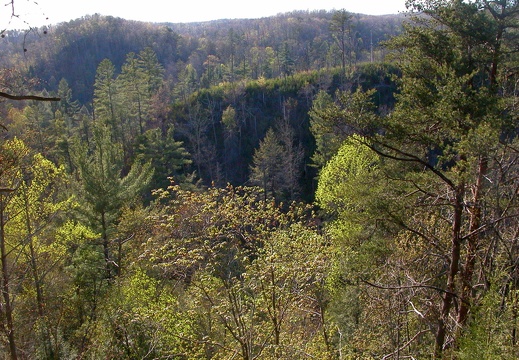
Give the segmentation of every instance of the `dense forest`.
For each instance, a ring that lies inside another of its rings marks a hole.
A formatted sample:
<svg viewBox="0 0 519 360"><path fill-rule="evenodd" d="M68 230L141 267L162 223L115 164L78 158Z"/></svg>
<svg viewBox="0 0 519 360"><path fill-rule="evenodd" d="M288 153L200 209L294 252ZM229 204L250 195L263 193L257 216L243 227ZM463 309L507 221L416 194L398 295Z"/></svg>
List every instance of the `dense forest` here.
<svg viewBox="0 0 519 360"><path fill-rule="evenodd" d="M296 11L267 18L183 24L152 24L96 15L29 31L2 31L0 41L0 358L15 359L516 359L519 355L517 334L519 306L519 147L517 134L519 2L510 0L411 0L406 15L366 16L345 11Z"/></svg>

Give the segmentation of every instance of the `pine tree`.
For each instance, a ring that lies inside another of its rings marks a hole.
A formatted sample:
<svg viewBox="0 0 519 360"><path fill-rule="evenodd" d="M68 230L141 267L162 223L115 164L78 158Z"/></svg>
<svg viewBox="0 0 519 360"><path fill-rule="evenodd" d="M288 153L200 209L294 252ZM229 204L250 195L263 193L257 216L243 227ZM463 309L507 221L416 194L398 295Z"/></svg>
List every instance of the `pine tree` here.
<svg viewBox="0 0 519 360"><path fill-rule="evenodd" d="M142 72L144 80L146 84L146 88L148 96L150 96L159 90L163 83L164 71L165 71L162 65L158 61L156 53L149 47L148 47L138 53L138 65Z"/></svg>
<svg viewBox="0 0 519 360"><path fill-rule="evenodd" d="M104 258L106 263L106 273L108 278L120 273L122 264L116 263L110 249L113 227L124 205L129 205L139 197L150 181L153 173L150 162L146 163L135 161L126 174L124 171L123 153L120 145L114 143L111 137L110 129L106 125L95 128L93 141L94 147L90 150L83 145L78 145L75 150L75 162L79 171L80 185L80 195L83 202L82 208L92 227L101 234Z"/></svg>
<svg viewBox="0 0 519 360"><path fill-rule="evenodd" d="M133 53L128 54L122 68L121 74L117 78L118 86L124 106L131 138L133 138L144 133L146 126L150 121L150 112L153 96L159 89L162 83L164 71L152 49L146 48L137 55Z"/></svg>
<svg viewBox="0 0 519 360"><path fill-rule="evenodd" d="M192 163L189 158L189 154L185 149L182 142L174 140L174 129L172 125L167 131L166 137L163 135L161 129L153 129L147 131L138 139L136 153L138 157L145 161L149 161L154 171L150 185L152 189L165 189L173 181L177 184L183 185L188 179L186 175L186 168Z"/></svg>
<svg viewBox="0 0 519 360"><path fill-rule="evenodd" d="M99 65L97 69L94 87L94 103L95 119L108 124L111 128L113 133L116 129L119 133L119 118L118 97L118 92L115 79L115 68L111 60L105 59Z"/></svg>
<svg viewBox="0 0 519 360"><path fill-rule="evenodd" d="M267 132L264 138L260 143L253 156L253 164L251 168L250 180L252 184L260 186L264 192L265 199L269 196L274 196L281 191L281 172L283 149L276 134L272 128L267 131Z"/></svg>
<svg viewBox="0 0 519 360"><path fill-rule="evenodd" d="M138 60L134 53L128 53L126 59L122 67L121 73L117 78L118 87L121 93L121 100L124 105L124 115L127 119L129 134L130 138L134 138L138 135L144 134L144 123L149 113L150 99L147 89L147 84L142 70L139 66Z"/></svg>

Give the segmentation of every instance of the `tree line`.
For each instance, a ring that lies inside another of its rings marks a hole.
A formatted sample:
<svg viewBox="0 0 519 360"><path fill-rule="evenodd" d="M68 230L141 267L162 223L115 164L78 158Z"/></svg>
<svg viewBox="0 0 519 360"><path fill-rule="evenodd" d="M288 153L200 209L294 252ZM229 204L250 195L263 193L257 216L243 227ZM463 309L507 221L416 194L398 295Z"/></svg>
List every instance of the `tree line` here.
<svg viewBox="0 0 519 360"><path fill-rule="evenodd" d="M46 89L56 91L60 80L65 77L77 99L83 104L89 104L92 99L92 88L97 65L105 58L110 59L117 68L121 68L127 54L131 52L137 53L148 47L156 53L160 63L165 65L166 77L174 83L189 64L194 70L201 87L208 87L222 82L243 79L273 78L296 72L338 66L341 58L339 46L330 28L333 12L295 12L262 19L230 20L188 24L157 24L132 21L96 14L27 33L20 31L6 31L0 43L4 55L1 60L2 67L23 69L30 77L36 77L42 80ZM347 51L355 61L369 61L372 48L375 61L383 60L383 52L378 45L382 41L399 32L403 18L398 16L374 17L353 14L348 18L347 39L348 47Z"/></svg>

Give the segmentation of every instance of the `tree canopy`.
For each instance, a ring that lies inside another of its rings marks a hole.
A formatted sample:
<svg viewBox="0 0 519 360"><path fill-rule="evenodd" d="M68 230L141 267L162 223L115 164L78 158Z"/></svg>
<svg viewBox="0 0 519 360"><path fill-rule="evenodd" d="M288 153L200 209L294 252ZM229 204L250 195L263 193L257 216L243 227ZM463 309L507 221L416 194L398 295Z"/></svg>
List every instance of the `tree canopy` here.
<svg viewBox="0 0 519 360"><path fill-rule="evenodd" d="M294 12L257 20L227 20L195 24L148 24L95 15L47 29L44 37L5 31L1 43L0 91L14 96L0 103L0 334L0 352L5 358L66 359L401 359L405 358L516 359L519 353L517 337L518 304L519 158L517 132L517 1L410 0L406 16L370 17L345 11Z"/></svg>

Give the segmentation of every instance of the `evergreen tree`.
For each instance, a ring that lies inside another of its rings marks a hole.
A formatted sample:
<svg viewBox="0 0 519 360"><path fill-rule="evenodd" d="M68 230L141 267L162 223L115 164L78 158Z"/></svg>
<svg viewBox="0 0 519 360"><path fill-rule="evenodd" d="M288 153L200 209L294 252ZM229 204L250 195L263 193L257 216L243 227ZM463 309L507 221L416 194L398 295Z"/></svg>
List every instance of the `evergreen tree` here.
<svg viewBox="0 0 519 360"><path fill-rule="evenodd" d="M174 128L171 126L167 131L165 137L162 133L161 129L153 129L147 131L138 139L136 153L139 159L151 162L151 165L154 170L150 185L152 189L165 189L172 181L177 184L184 185L188 179L186 172L187 168L191 163L188 153L183 146L183 142L174 140Z"/></svg>
<svg viewBox="0 0 519 360"><path fill-rule="evenodd" d="M295 65L295 62L292 57L289 45L286 41L279 53L279 57L280 69L282 75L284 76L288 76L293 74Z"/></svg>
<svg viewBox="0 0 519 360"><path fill-rule="evenodd" d="M73 121L80 110L80 106L78 101L73 99L72 89L70 87L66 79L61 79L58 85L58 97L61 99L58 103L58 107L61 112L67 116L67 127L73 127Z"/></svg>
<svg viewBox="0 0 519 360"><path fill-rule="evenodd" d="M160 63L155 52L150 47L146 47L145 49L138 53L138 63L139 67L143 73L147 92L148 96L150 96L159 90L162 84L164 76L165 71L163 67Z"/></svg>
<svg viewBox="0 0 519 360"><path fill-rule="evenodd" d="M154 52L150 48L146 48L136 56L134 53L129 53L124 64L123 64L121 73L117 78L125 111L131 138L133 139L138 135L143 135L146 125L151 121L150 117L151 111L152 97L159 89L162 83L163 69L159 63Z"/></svg>
<svg viewBox="0 0 519 360"><path fill-rule="evenodd" d="M84 202L82 209L93 229L101 234L101 239L106 267L106 277L110 278L120 273L122 264L115 262L120 259L120 247L116 258L114 257L111 250L113 226L117 221L123 206L128 205L137 200L150 181L153 173L150 163L134 162L125 175L124 170L123 153L120 145L113 142L109 128L105 125L96 127L94 131L93 147L90 151L84 144L79 146L75 149L75 162L79 171L80 187L80 195Z"/></svg>
<svg viewBox="0 0 519 360"><path fill-rule="evenodd" d="M191 64L187 64L179 76L179 80L175 87L174 91L179 100L187 104L188 102L188 98L194 91L198 89L198 75L196 70Z"/></svg>
<svg viewBox="0 0 519 360"><path fill-rule="evenodd" d="M150 98L147 89L147 84L142 70L139 66L138 61L134 53L128 53L126 60L122 67L121 73L117 78L121 95L124 111L123 116L127 118L129 134L130 138L134 138L138 135L144 134L144 124L149 112Z"/></svg>
<svg viewBox="0 0 519 360"><path fill-rule="evenodd" d="M335 43L338 47L340 52L341 64L343 77L346 73L346 63L348 59L350 68L351 68L352 55L351 52L351 46L350 46L352 35L352 15L344 9L334 12L330 24L330 31Z"/></svg>
<svg viewBox="0 0 519 360"><path fill-rule="evenodd" d="M315 167L321 168L335 155L344 141L355 132L355 125L359 119L374 118L375 114L374 112L375 108L371 101L373 93L373 91L364 92L360 91L350 92L351 91L337 92L334 98L324 91L320 91L315 97L310 112L310 130L316 142L316 149L312 157L312 161Z"/></svg>
<svg viewBox="0 0 519 360"><path fill-rule="evenodd" d="M276 134L272 128L267 131L267 132L264 138L260 143L253 156L253 164L251 168L250 180L252 184L260 186L264 192L265 199L269 196L274 196L280 193L281 189L281 175L280 177L283 155L283 149Z"/></svg>
<svg viewBox="0 0 519 360"><path fill-rule="evenodd" d="M105 123L109 125L114 133L117 129L117 133L121 131L118 116L119 118L118 97L118 91L115 79L115 68L111 60L105 59L99 65L97 69L94 87L94 103L95 119Z"/></svg>

